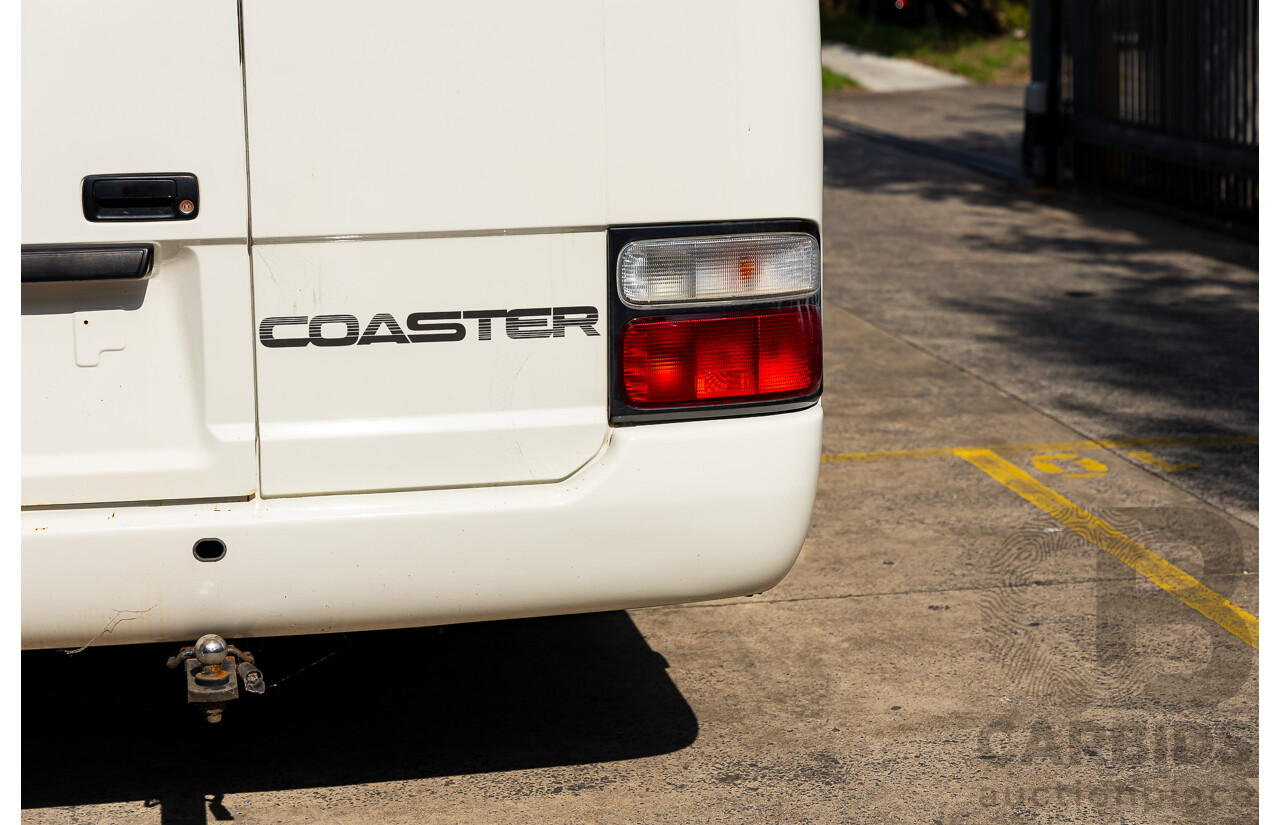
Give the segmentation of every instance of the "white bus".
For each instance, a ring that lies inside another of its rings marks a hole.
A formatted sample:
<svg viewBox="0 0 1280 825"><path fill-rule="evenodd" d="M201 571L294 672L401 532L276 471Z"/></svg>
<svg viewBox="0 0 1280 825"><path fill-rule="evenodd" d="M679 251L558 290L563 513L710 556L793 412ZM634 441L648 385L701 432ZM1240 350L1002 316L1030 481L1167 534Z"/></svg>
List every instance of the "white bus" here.
<svg viewBox="0 0 1280 825"><path fill-rule="evenodd" d="M37 648L282 635L422 626L686 602L765 591L787 574L805 537L817 483L821 429L821 118L818 11L812 0L563 0L474 3L211 2L40 0L22 7L22 645Z"/></svg>

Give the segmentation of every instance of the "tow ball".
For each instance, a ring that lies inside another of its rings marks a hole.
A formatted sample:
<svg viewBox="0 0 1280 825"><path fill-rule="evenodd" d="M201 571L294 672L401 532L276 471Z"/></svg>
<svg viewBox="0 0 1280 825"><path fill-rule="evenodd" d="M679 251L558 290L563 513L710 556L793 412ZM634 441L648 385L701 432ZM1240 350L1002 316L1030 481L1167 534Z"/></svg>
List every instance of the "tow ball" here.
<svg viewBox="0 0 1280 825"><path fill-rule="evenodd" d="M167 667L173 669L183 664L186 673L188 702L200 704L209 723L220 722L226 703L239 697L239 682L243 682L244 689L251 693L262 694L266 685L262 674L255 665L252 654L227 644L224 639L215 634L207 634L199 638L194 645L182 648L176 655L168 659Z"/></svg>

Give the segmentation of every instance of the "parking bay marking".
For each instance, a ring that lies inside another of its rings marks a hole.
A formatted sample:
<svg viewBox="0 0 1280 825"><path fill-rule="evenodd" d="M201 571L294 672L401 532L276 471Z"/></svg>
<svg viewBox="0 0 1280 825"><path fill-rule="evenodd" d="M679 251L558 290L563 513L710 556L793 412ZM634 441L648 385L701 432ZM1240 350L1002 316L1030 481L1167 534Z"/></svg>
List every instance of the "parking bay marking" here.
<svg viewBox="0 0 1280 825"><path fill-rule="evenodd" d="M1106 474L1109 468L1092 458L1079 456L1074 453L1054 453L1037 455L1032 458L1032 464L1038 470L1047 474L1062 474L1067 478L1093 478L1100 477ZM1069 473L1067 469L1074 469Z"/></svg>
<svg viewBox="0 0 1280 825"><path fill-rule="evenodd" d="M1081 507L1050 489L990 449L981 448L967 449L954 449L951 454L961 457L1099 548L1109 553L1161 588L1254 648L1258 648L1259 620L1201 583L1190 575Z"/></svg>
<svg viewBox="0 0 1280 825"><path fill-rule="evenodd" d="M1130 456L1148 465L1170 473L1179 472L1183 470L1196 468L1201 465L1193 462L1177 463L1171 463L1157 457L1148 451L1134 450L1129 450L1125 452Z"/></svg>
<svg viewBox="0 0 1280 825"><path fill-rule="evenodd" d="M1259 440L1257 435L1235 436L1165 437L1082 440L1057 442L1004 444L959 448L969 450L986 450L1002 453L1051 453L1101 449L1117 449L1151 447L1173 447L1257 444ZM841 453L824 453L821 458L823 463L863 462L947 458L957 455L957 448L926 448L918 449ZM1180 465L1156 466L1171 472L1169 467L1186 468ZM1148 463L1143 456L1135 455L1138 460Z"/></svg>

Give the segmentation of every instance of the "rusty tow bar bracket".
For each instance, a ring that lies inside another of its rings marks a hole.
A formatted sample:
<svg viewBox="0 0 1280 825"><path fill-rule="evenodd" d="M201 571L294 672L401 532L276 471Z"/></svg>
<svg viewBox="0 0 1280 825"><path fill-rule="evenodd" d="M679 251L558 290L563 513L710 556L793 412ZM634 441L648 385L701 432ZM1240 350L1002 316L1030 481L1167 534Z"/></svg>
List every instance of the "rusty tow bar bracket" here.
<svg viewBox="0 0 1280 825"><path fill-rule="evenodd" d="M183 664L186 673L188 702L201 705L209 723L220 722L226 703L239 697L239 682L243 681L246 692L262 694L266 686L265 679L256 666L252 654L228 644L217 634L204 635L192 646L185 647L167 661L167 667L173 669Z"/></svg>

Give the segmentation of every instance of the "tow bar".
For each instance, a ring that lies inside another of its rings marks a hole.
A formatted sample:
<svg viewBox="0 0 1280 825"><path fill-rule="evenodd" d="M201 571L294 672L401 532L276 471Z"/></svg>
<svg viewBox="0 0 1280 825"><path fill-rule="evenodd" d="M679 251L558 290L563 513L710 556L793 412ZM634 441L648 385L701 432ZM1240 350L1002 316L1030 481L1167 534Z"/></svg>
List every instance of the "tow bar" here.
<svg viewBox="0 0 1280 825"><path fill-rule="evenodd" d="M176 655L168 659L167 668L174 669L185 662L188 702L200 704L209 723L220 722L226 703L239 697L239 681L243 681L245 691L258 694L264 693L266 685L262 674L255 665L252 654L227 644L224 639L215 634L207 634L199 638L194 645L182 648Z"/></svg>

